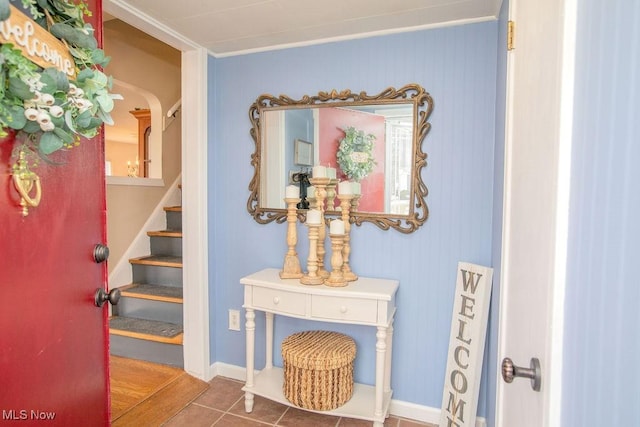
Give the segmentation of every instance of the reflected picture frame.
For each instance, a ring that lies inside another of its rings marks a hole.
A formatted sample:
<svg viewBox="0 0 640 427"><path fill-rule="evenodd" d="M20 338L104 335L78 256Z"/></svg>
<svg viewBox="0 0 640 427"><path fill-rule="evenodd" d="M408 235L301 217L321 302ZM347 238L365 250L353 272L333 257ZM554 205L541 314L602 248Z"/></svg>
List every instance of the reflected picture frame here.
<svg viewBox="0 0 640 427"><path fill-rule="evenodd" d="M302 166L313 166L313 143L300 139L294 139L294 164Z"/></svg>

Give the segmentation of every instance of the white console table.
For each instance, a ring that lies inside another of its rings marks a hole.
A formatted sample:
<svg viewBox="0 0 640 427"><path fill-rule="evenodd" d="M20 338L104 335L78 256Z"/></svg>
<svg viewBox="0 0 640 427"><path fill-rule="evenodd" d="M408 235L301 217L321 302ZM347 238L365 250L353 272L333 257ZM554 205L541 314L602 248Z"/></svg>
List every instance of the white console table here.
<svg viewBox="0 0 640 427"><path fill-rule="evenodd" d="M273 327L275 314L285 316L327 322L373 326L377 328L375 349L376 353L375 386L355 384L352 397L346 404L332 411L315 411L320 413L373 421L373 427L383 427L384 420L388 417L392 392L390 384L393 326L395 310L395 296L399 282L392 280L361 278L345 287L312 286L300 284L299 279L280 279L278 269L266 269L240 279L240 283L244 285L244 307L246 311L246 362L245 409L248 413L253 410L254 394L294 407L285 397L283 391L283 369L273 366ZM255 310L264 312L266 320L266 360L264 370L254 374L255 334Z"/></svg>

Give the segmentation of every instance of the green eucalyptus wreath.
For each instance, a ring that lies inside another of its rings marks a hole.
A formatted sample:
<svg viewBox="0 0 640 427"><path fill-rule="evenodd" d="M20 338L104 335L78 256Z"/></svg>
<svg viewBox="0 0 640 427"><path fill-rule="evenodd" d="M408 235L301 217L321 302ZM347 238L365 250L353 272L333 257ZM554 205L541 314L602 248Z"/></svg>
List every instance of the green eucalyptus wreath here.
<svg viewBox="0 0 640 427"><path fill-rule="evenodd" d="M337 162L343 172L348 178L356 181L360 181L373 171L374 166L377 164L374 159L373 153L375 136L372 134L366 134L362 131L358 130L353 127L348 127L342 130L345 132L345 137L340 140L339 147L337 154Z"/></svg>
<svg viewBox="0 0 640 427"><path fill-rule="evenodd" d="M92 26L84 22L84 16L92 16L84 0L74 2L63 0L21 0L22 6L29 11L34 20L67 45L75 63L76 71L75 79L70 80L65 73L53 67L43 69L32 62L10 43L0 45L0 137L6 137L9 129L13 129L19 142L14 153L23 152L28 157L32 157L34 167L40 158L47 160L48 155L62 149L68 149L80 144L80 137L91 138L97 135L103 123L114 124L110 114L114 106L114 99L122 99L121 95L111 94L112 78L105 75L101 70L111 60L97 45ZM0 22L10 17L9 0L0 0Z"/></svg>

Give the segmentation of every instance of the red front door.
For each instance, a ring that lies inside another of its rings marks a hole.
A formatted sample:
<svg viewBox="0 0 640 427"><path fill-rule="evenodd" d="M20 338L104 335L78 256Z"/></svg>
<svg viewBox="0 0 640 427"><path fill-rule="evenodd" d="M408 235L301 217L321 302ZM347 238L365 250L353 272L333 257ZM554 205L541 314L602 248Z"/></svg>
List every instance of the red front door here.
<svg viewBox="0 0 640 427"><path fill-rule="evenodd" d="M64 164L52 165L42 162L34 171L41 177L42 199L39 206L29 209L28 216L23 217L17 204L19 199L9 174L10 158L14 142L10 137L0 141L0 425L44 425L42 420L48 420L48 425L81 426L109 425L109 395L107 305L97 308L93 302L96 289L106 287L107 272L105 263L96 263L93 259L94 245L106 242L106 223L104 161L104 136L89 140L83 140L79 147L54 153L53 159ZM89 20L97 31L98 41L102 32L100 0L92 0L89 4L94 13Z"/></svg>

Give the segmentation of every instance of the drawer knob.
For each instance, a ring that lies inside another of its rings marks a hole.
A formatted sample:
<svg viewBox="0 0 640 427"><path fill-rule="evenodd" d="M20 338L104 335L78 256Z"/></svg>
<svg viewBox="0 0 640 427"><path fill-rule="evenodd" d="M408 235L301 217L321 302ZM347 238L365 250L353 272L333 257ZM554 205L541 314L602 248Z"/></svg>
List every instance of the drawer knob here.
<svg viewBox="0 0 640 427"><path fill-rule="evenodd" d="M340 308L340 312L344 314L345 313L347 312L347 307L345 306L341 306Z"/></svg>
<svg viewBox="0 0 640 427"><path fill-rule="evenodd" d="M274 297L273 299L273 303L277 305L280 301L279 297Z"/></svg>

